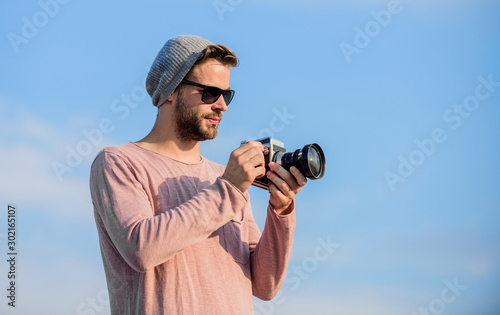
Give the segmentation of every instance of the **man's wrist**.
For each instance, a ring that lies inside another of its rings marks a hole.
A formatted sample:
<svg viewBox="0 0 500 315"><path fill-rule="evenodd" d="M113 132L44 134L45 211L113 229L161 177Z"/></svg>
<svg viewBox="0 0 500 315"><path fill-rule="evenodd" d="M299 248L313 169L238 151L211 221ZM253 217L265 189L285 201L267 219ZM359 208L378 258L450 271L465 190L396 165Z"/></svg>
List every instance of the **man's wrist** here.
<svg viewBox="0 0 500 315"><path fill-rule="evenodd" d="M275 213L279 215L287 215L291 214L294 210L294 201L292 200L289 205L284 207L276 208L271 204L271 206Z"/></svg>

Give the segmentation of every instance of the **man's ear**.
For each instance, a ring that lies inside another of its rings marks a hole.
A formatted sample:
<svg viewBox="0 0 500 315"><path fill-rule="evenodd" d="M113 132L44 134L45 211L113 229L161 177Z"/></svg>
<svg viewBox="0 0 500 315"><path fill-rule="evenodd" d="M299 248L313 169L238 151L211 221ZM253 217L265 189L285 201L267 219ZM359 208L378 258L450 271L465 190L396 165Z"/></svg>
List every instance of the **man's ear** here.
<svg viewBox="0 0 500 315"><path fill-rule="evenodd" d="M171 104L173 103L176 97L177 92L177 88L173 93L169 95L165 101L157 108L159 108L168 103Z"/></svg>
<svg viewBox="0 0 500 315"><path fill-rule="evenodd" d="M175 90L170 94L166 100L166 102L171 102L172 104L175 100L179 92L180 86L177 86Z"/></svg>

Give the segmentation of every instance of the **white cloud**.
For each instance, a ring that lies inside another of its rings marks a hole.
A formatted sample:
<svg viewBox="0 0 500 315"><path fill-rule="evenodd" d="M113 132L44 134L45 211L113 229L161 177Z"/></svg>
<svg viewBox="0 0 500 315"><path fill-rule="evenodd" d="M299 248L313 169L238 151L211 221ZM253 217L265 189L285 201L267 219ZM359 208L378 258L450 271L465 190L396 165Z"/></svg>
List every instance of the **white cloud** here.
<svg viewBox="0 0 500 315"><path fill-rule="evenodd" d="M62 215L89 215L83 212L90 212L91 205L88 191L88 185L86 181L70 179L64 180L62 183L58 182L50 167L51 159L48 155L28 147L19 147L15 148L0 148L0 155L3 161L0 165L0 172L3 178L0 182L0 190L4 199L17 205L26 204L43 205Z"/></svg>
<svg viewBox="0 0 500 315"><path fill-rule="evenodd" d="M65 146L74 146L84 137L80 134L75 135L71 131L63 132L57 129L51 122L38 118L18 104L12 101L6 102L0 98L0 139L4 145L0 149L2 160L0 167L1 178L0 183L0 196L3 201L20 205L40 206L58 215L83 217L92 218L92 207L88 185L88 172L93 158L100 148L94 147L92 153L82 159L78 166L71 168L72 172L65 173L63 180L59 181L51 163L56 162L65 163Z"/></svg>

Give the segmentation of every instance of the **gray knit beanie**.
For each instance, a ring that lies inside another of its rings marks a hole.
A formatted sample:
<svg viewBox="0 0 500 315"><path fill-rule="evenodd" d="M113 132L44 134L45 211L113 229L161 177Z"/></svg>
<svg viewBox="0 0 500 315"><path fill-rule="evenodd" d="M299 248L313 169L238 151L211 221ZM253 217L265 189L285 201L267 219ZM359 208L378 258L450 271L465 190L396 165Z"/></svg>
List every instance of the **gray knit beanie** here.
<svg viewBox="0 0 500 315"><path fill-rule="evenodd" d="M164 103L168 97L172 94L181 81L190 70L204 49L208 46L214 44L209 41L198 36L188 35L180 35L168 40L159 52L152 65L146 80L146 88L149 95L151 96L153 105L157 107Z"/></svg>

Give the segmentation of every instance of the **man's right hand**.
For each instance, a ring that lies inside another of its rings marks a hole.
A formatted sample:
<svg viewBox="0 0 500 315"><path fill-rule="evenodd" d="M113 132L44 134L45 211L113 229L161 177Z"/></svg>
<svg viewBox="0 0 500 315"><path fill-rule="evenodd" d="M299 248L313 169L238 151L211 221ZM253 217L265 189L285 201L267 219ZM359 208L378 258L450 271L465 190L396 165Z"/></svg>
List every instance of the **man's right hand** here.
<svg viewBox="0 0 500 315"><path fill-rule="evenodd" d="M257 141L248 141L232 152L231 154L224 173L222 176L228 180L243 192L245 192L255 179L264 176L266 171L264 155L263 153L264 149L262 143Z"/></svg>

